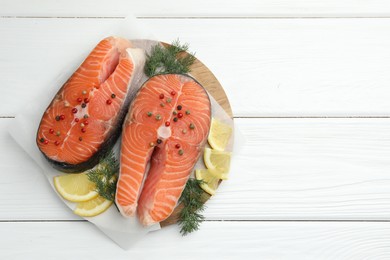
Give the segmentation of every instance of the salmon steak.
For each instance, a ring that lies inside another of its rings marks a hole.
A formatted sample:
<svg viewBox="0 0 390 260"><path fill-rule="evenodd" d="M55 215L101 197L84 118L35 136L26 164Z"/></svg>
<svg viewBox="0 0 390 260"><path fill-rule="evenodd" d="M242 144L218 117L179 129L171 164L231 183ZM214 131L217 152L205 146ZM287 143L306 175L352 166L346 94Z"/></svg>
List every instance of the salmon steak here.
<svg viewBox="0 0 390 260"><path fill-rule="evenodd" d="M131 217L137 214L141 223L146 226L163 221L171 215L178 201L190 175L203 150L209 132L211 119L211 106L207 91L195 80L189 76L177 74L156 75L145 82L134 99L131 105L123 126L120 161L120 173L117 185L116 198L116 203L122 215L126 217Z"/></svg>
<svg viewBox="0 0 390 260"><path fill-rule="evenodd" d="M102 40L92 51L80 66L59 90L43 114L38 130L36 140L39 149L54 167L65 172L79 172L93 167L106 152L110 150L121 133L122 125L132 99L136 94L141 82L145 60L145 52L141 49L133 48L132 43L125 39L114 37L109 37Z"/></svg>

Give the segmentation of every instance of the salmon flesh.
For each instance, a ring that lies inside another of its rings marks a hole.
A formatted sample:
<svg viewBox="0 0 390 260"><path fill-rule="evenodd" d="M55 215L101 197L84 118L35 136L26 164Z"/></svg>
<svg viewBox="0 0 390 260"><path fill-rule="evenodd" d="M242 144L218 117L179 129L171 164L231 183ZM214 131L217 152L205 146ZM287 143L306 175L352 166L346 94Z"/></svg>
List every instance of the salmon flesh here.
<svg viewBox="0 0 390 260"><path fill-rule="evenodd" d="M132 43L125 39L114 37L108 37L99 43L80 66L57 93L43 115L38 130L36 140L39 149L54 167L64 172L79 172L93 167L106 152L111 149L120 134L122 125L131 100L134 96L140 83L142 73L145 61L145 55L143 49L133 48Z"/></svg>
<svg viewBox="0 0 390 260"><path fill-rule="evenodd" d="M123 126L120 162L120 176L117 184L116 203L122 215L126 217L131 217L137 213L141 223L146 226L162 221L171 215L176 205L194 166L198 160L206 142L210 127L211 115L211 107L208 95L204 88L191 77L177 74L166 74L152 77L142 86L131 105Z"/></svg>

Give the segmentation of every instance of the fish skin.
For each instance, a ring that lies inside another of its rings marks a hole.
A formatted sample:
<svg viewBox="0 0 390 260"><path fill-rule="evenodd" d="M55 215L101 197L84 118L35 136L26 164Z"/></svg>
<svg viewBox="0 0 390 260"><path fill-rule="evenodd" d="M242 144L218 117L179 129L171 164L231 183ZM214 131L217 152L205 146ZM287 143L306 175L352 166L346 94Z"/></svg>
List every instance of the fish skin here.
<svg viewBox="0 0 390 260"><path fill-rule="evenodd" d="M152 77L142 87L133 101L123 127L120 165L120 175L117 186L116 203L123 216L132 217L137 213L141 223L146 226L163 221L172 213L191 173L205 145L210 127L211 115L211 105L207 92L197 81L188 75L170 74L165 74ZM174 110L184 115L174 123L173 118L178 116L173 115ZM195 125L195 129L188 128L191 122ZM161 116L161 120L156 120L157 113ZM177 105L182 105L181 111L177 110ZM155 143L158 138L163 141L159 144ZM154 116L147 116L147 112L152 112ZM180 149L185 151L182 155L178 154ZM166 121L170 122L169 127L165 126ZM172 89L176 93L174 97L171 93ZM167 98L172 98L171 102L167 103ZM190 114L186 115L186 110L191 110ZM158 98L160 94L164 95L163 99ZM181 149L176 148L179 143ZM150 161L150 170L147 166ZM149 145L153 142L154 146Z"/></svg>
<svg viewBox="0 0 390 260"><path fill-rule="evenodd" d="M125 39L117 37L106 37L96 46L80 66L59 90L43 114L37 133L36 141L39 149L53 167L64 172L81 172L95 166L104 155L111 150L121 132L121 127L131 101L139 87L140 81L144 79L143 68L145 61L145 54L142 49L134 48L131 42ZM88 114L86 132L80 132L81 127L74 123L75 116L80 119L79 125L84 121L83 114ZM86 108L82 108L77 98L89 98ZM65 114L65 120L55 121L53 116L57 114ZM49 128L61 131L60 137L48 133ZM110 90L115 90L116 98L110 98L111 93L106 92ZM41 137L50 142L46 145L40 142ZM113 103L109 106L105 103L107 99L111 99ZM72 108L77 108L78 112L75 114L71 113ZM60 141L62 145L54 146L56 140ZM86 90L89 94L83 95L82 90ZM98 107L104 108L100 112ZM77 140L82 136L82 141Z"/></svg>

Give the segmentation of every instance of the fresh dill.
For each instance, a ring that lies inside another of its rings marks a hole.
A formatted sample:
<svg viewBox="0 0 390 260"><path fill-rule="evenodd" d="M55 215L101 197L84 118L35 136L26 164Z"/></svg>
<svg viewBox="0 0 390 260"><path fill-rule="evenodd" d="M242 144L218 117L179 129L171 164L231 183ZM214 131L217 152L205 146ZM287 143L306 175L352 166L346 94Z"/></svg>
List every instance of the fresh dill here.
<svg viewBox="0 0 390 260"><path fill-rule="evenodd" d="M193 53L188 53L189 45L187 44L180 44L180 40L176 40L170 45L164 47L159 44L152 47L151 53L147 55L147 58L144 69L145 73L148 77L151 77L158 74L164 74L168 73L177 74L185 74L190 72L190 67L196 59Z"/></svg>
<svg viewBox="0 0 390 260"><path fill-rule="evenodd" d="M205 201L204 197L204 193L200 186L203 181L190 178L186 184L185 188L179 200L179 203L182 203L184 207L179 214L178 223L180 227L180 233L184 236L190 233L199 229L200 224L204 221L204 216L200 214L205 208L204 201Z"/></svg>
<svg viewBox="0 0 390 260"><path fill-rule="evenodd" d="M110 201L114 201L119 169L119 164L116 158L115 159L115 155L112 151L106 155L103 159L101 159L99 163L95 168L88 171L87 175L90 181L94 182L96 186L96 192L101 196Z"/></svg>

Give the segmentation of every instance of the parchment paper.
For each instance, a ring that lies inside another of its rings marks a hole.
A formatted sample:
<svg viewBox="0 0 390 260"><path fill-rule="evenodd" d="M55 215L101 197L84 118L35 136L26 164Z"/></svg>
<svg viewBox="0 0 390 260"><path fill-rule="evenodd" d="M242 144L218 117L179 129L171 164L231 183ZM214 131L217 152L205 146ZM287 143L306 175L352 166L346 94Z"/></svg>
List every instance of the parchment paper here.
<svg viewBox="0 0 390 260"><path fill-rule="evenodd" d="M57 91L73 72L68 68L77 68L79 61L75 61L74 64L64 64L64 72L46 87L47 91L45 96L39 95L40 102L29 102L24 109L17 114L16 117L9 126L9 131L11 135L15 140L35 161L47 178L53 189L56 193L53 183L53 177L63 173L51 167L51 166L43 156L35 143L37 130L43 113ZM127 249L149 232L157 230L161 228L159 224L148 227L143 227L135 217L130 219L122 217L113 204L108 210L98 216L85 219L93 224L118 244L122 248ZM130 39L152 39L154 38L150 31L140 26L132 15L122 21L118 22L118 25L107 32L107 36L114 35L124 37ZM233 122L211 95L209 95L212 103L212 110L213 116L218 118L233 127ZM149 50L154 41L133 41L137 46ZM120 137L114 147L114 151L118 156L120 145ZM72 211L76 205L63 199L64 202ZM201 158L194 168L205 168ZM226 151L232 151L233 143L233 138L231 138ZM57 194L61 199L61 195ZM37 99L32 98L32 101ZM237 128L235 132L237 135Z"/></svg>

